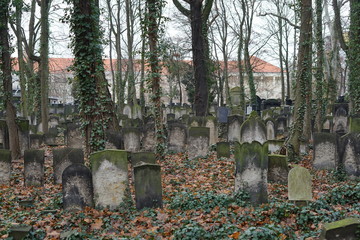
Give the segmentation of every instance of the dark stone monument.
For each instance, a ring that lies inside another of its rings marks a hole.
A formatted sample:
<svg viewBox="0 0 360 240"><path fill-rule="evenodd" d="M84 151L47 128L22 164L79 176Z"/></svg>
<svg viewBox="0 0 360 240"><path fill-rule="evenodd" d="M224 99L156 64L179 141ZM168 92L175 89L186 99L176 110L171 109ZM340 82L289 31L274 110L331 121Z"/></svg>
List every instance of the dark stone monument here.
<svg viewBox="0 0 360 240"><path fill-rule="evenodd" d="M30 149L32 150L26 150L24 154L24 167L25 185L28 186L43 186L44 182L44 150L36 150Z"/></svg>
<svg viewBox="0 0 360 240"><path fill-rule="evenodd" d="M94 207L93 194L92 175L90 170L82 164L76 163L69 166L63 171L62 178L63 200L63 206L64 210L74 212L83 210L85 206Z"/></svg>
<svg viewBox="0 0 360 240"><path fill-rule="evenodd" d="M289 172L287 158L285 155L269 155L268 158L269 161L268 166L268 181L271 182L286 184L287 182L288 174Z"/></svg>
<svg viewBox="0 0 360 240"><path fill-rule="evenodd" d="M53 152L53 162L54 176L54 180L56 184L60 184L62 181L61 177L64 170L66 168L72 164L76 163L83 164L84 162L84 154L82 149L70 148L62 148L60 149L54 149Z"/></svg>
<svg viewBox="0 0 360 240"><path fill-rule="evenodd" d="M218 107L217 110L217 119L219 123L226 123L228 122L229 110L227 107Z"/></svg>
<svg viewBox="0 0 360 240"><path fill-rule="evenodd" d="M136 207L137 209L150 208L155 208L162 207L162 193L161 174L161 170L160 165L154 164L141 164L134 167L134 177L135 193Z"/></svg>

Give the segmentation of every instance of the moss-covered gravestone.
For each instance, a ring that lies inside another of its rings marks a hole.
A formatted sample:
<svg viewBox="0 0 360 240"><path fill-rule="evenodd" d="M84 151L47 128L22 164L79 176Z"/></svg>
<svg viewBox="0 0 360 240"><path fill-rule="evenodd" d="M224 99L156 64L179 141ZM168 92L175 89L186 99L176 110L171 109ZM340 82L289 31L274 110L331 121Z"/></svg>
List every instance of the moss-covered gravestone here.
<svg viewBox="0 0 360 240"><path fill-rule="evenodd" d="M30 141L29 135L30 133L29 121L27 120L21 119L17 119L16 121L19 129L18 133L19 137L19 141L21 154L23 157L25 150L29 149Z"/></svg>
<svg viewBox="0 0 360 240"><path fill-rule="evenodd" d="M273 120L271 119L267 119L266 122L266 134L267 140L274 140L275 138L275 125Z"/></svg>
<svg viewBox="0 0 360 240"><path fill-rule="evenodd" d="M228 122L227 137L229 142L241 141L240 140L240 133L241 125L243 122L243 116L237 115L232 115L228 117Z"/></svg>
<svg viewBox="0 0 360 240"><path fill-rule="evenodd" d="M314 140L313 163L313 167L316 169L329 169L327 170L335 169L337 166L338 157L337 146L337 135L334 133L314 133Z"/></svg>
<svg viewBox="0 0 360 240"><path fill-rule="evenodd" d="M36 150L30 149L32 150L26 150L24 154L24 169L25 185L28 186L43 186L44 182L44 150Z"/></svg>
<svg viewBox="0 0 360 240"><path fill-rule="evenodd" d="M262 121L258 116L256 112L253 111L247 120L241 125L240 132L240 143L246 143L244 142L250 143L254 141L256 141L260 143L260 144L264 144L266 141L266 129L265 125Z"/></svg>
<svg viewBox="0 0 360 240"><path fill-rule="evenodd" d="M151 164L155 164L156 162L156 160L155 153L151 152L133 152L135 153L131 153L131 164L133 167L137 165L141 162Z"/></svg>
<svg viewBox="0 0 360 240"><path fill-rule="evenodd" d="M1 149L0 150L0 185L8 185L10 184L11 166L11 153L9 150Z"/></svg>
<svg viewBox="0 0 360 240"><path fill-rule="evenodd" d="M305 168L300 166L295 166L294 168L289 171L288 178L288 197L290 201L300 202L304 202L311 201L312 199L312 178L308 169Z"/></svg>
<svg viewBox="0 0 360 240"><path fill-rule="evenodd" d="M92 175L90 170L82 164L76 163L69 166L63 171L62 178L63 205L64 210L74 212L83 210L87 206L92 207L94 206L93 195Z"/></svg>
<svg viewBox="0 0 360 240"><path fill-rule="evenodd" d="M359 179L360 177L360 133L351 133L344 135L339 142L339 144L338 148L340 153L339 155L342 156L342 165L347 175L352 179Z"/></svg>
<svg viewBox="0 0 360 240"><path fill-rule="evenodd" d="M228 142L218 142L216 146L217 154L217 158L225 157L228 158L230 157L230 143Z"/></svg>
<svg viewBox="0 0 360 240"><path fill-rule="evenodd" d="M187 129L185 124L181 122L177 121L170 121L172 122L168 122L167 126L168 134L168 150L172 152L184 152L185 150L186 145L187 141Z"/></svg>
<svg viewBox="0 0 360 240"><path fill-rule="evenodd" d="M250 143L245 143L240 145L239 143L235 143L235 159L236 163L235 180L235 191L243 190L248 192L250 196L250 200L254 205L258 205L267 202L268 197L267 192L267 182L268 160L268 148L267 144L262 145L258 142L254 142Z"/></svg>
<svg viewBox="0 0 360 240"><path fill-rule="evenodd" d="M269 153L272 154L279 153L279 152L284 145L284 140L268 140L267 143L268 143Z"/></svg>
<svg viewBox="0 0 360 240"><path fill-rule="evenodd" d="M126 151L135 152L139 151L140 149L140 133L141 135L139 128L133 127L127 127L122 129L123 133L124 144L124 148Z"/></svg>
<svg viewBox="0 0 360 240"><path fill-rule="evenodd" d="M29 236L30 232L33 228L33 227L29 225L22 224L20 225L15 225L11 227L10 226L9 233L9 238L13 240L20 240L24 239Z"/></svg>
<svg viewBox="0 0 360 240"><path fill-rule="evenodd" d="M330 223L326 223L323 228L322 232L319 239L322 240L359 240L360 238L360 218L347 218L345 219Z"/></svg>
<svg viewBox="0 0 360 240"><path fill-rule="evenodd" d="M135 193L136 207L137 209L150 208L155 208L162 207L162 191L161 176L161 172L160 165L154 164L141 164L134 167L134 177Z"/></svg>
<svg viewBox="0 0 360 240"><path fill-rule="evenodd" d="M287 158L285 155L269 155L268 158L269 161L268 166L268 181L271 182L287 184L288 173L289 173Z"/></svg>
<svg viewBox="0 0 360 240"><path fill-rule="evenodd" d="M207 155L208 154L210 134L210 129L206 127L190 127L189 130L189 135L187 143L187 148L188 158L191 159L198 157L203 157Z"/></svg>
<svg viewBox="0 0 360 240"><path fill-rule="evenodd" d="M116 209L124 200L126 191L128 187L128 156L126 151L116 150L104 150L106 151L101 151L91 154L90 159L92 168L94 192L94 199L96 207L102 208L107 207L111 209Z"/></svg>
<svg viewBox="0 0 360 240"><path fill-rule="evenodd" d="M83 164L84 162L84 154L82 149L70 148L64 148L60 149L54 149L53 152L53 164L54 176L54 180L56 184L60 184L62 181L62 174L65 168L72 164L77 163Z"/></svg>
<svg viewBox="0 0 360 240"><path fill-rule="evenodd" d="M44 142L44 135L42 134L30 134L30 149L39 149L40 147Z"/></svg>
<svg viewBox="0 0 360 240"><path fill-rule="evenodd" d="M84 137L82 136L81 127L79 122L68 122L67 124L66 122L65 140L67 147L76 148L82 148L84 143Z"/></svg>

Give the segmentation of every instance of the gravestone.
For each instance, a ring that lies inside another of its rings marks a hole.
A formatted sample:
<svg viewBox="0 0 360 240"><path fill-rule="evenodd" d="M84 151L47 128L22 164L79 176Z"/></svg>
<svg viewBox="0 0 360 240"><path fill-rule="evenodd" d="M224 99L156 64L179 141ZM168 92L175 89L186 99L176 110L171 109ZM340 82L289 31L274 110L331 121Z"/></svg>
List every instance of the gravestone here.
<svg viewBox="0 0 360 240"><path fill-rule="evenodd" d="M171 121L176 120L176 118L175 114L171 113L170 113L166 115L167 117L167 121Z"/></svg>
<svg viewBox="0 0 360 240"><path fill-rule="evenodd" d="M273 118L273 110L271 109L265 109L267 110L263 110L261 113L261 116L262 120L266 121L267 119L272 118Z"/></svg>
<svg viewBox="0 0 360 240"><path fill-rule="evenodd" d="M240 145L237 141L235 144L235 159L236 163L235 178L235 191L243 190L249 193L250 197L250 201L255 205L266 203L268 198L267 193L267 182L268 160L268 148L267 144L262 145L258 142L246 143Z"/></svg>
<svg viewBox="0 0 360 240"><path fill-rule="evenodd" d="M136 104L135 103L132 107L132 114L131 114L133 119L143 119L142 116L142 110L140 105Z"/></svg>
<svg viewBox="0 0 360 240"><path fill-rule="evenodd" d="M312 199L312 179L309 170L303 167L299 166L295 166L294 168L289 171L288 178L288 197L290 201L300 202L304 202L311 201Z"/></svg>
<svg viewBox="0 0 360 240"><path fill-rule="evenodd" d="M276 131L275 129L276 135L276 137L282 137L287 133L288 119L286 116L280 115L282 116L278 116L275 121ZM290 123L289 124L290 126Z"/></svg>
<svg viewBox="0 0 360 240"><path fill-rule="evenodd" d="M131 164L133 167L137 165L141 162L143 162L149 164L155 164L156 162L156 158L155 153L151 152L134 152L132 153L131 154Z"/></svg>
<svg viewBox="0 0 360 240"><path fill-rule="evenodd" d="M20 146L21 156L23 156L25 150L29 149L29 141L30 143L29 135L30 129L28 120L20 119L18 119L16 120L18 127L19 142Z"/></svg>
<svg viewBox="0 0 360 240"><path fill-rule="evenodd" d="M337 147L337 135L334 133L314 133L314 140L313 163L313 167L316 169L328 169L326 170L336 169L337 165L338 158Z"/></svg>
<svg viewBox="0 0 360 240"><path fill-rule="evenodd" d="M62 177L63 170L72 164L78 163L83 165L84 161L84 156L83 151L82 149L70 148L62 148L60 149L54 149L53 152L53 160L54 178L54 182L59 185L62 181L61 177Z"/></svg>
<svg viewBox="0 0 360 240"><path fill-rule="evenodd" d="M1 149L0 150L0 185L8 185L10 184L11 166L11 153L9 150Z"/></svg>
<svg viewBox="0 0 360 240"><path fill-rule="evenodd" d="M210 134L210 129L206 127L190 127L189 130L189 135L187 143L187 148L188 158L191 159L198 157L204 157L208 154Z"/></svg>
<svg viewBox="0 0 360 240"><path fill-rule="evenodd" d="M218 139L218 133L217 122L215 117L207 117L207 120L205 126L209 128L209 144L212 145L217 143Z"/></svg>
<svg viewBox="0 0 360 240"><path fill-rule="evenodd" d="M217 158L226 157L224 158L229 158L230 156L230 143L228 142L218 142L216 146L217 154Z"/></svg>
<svg viewBox="0 0 360 240"><path fill-rule="evenodd" d="M228 122L229 110L227 107L218 107L217 110L217 119L219 123L226 123Z"/></svg>
<svg viewBox="0 0 360 240"><path fill-rule="evenodd" d="M63 170L62 179L63 204L64 211L76 212L83 210L86 206L90 207L94 207L93 194L92 175L90 170L82 164L78 163L74 163Z"/></svg>
<svg viewBox="0 0 360 240"><path fill-rule="evenodd" d="M82 132L80 128L80 123L76 122L68 122L67 124L66 122L65 140L67 147L76 148L82 148L84 143L84 137L82 136Z"/></svg>
<svg viewBox="0 0 360 240"><path fill-rule="evenodd" d="M105 149L123 149L123 145L124 145L122 137L120 132L110 131L112 130L107 130L106 132L106 136Z"/></svg>
<svg viewBox="0 0 360 240"><path fill-rule="evenodd" d="M279 153L279 152L284 145L284 140L269 140L267 141L268 145L268 148L270 149L268 149L270 154Z"/></svg>
<svg viewBox="0 0 360 240"><path fill-rule="evenodd" d="M30 137L30 149L39 149L40 147L44 142L44 135L42 134L30 134L29 139Z"/></svg>
<svg viewBox="0 0 360 240"><path fill-rule="evenodd" d="M325 223L319 239L322 240L358 240L360 239L360 235L359 231L360 227L360 218L347 218L338 221L329 223Z"/></svg>
<svg viewBox="0 0 360 240"><path fill-rule="evenodd" d="M266 128L264 124L255 112L252 112L252 113L248 119L241 125L240 132L240 143L244 143L246 142L250 143L254 141L256 141L260 143L260 144L264 144L266 141Z"/></svg>
<svg viewBox="0 0 360 240"><path fill-rule="evenodd" d="M288 174L289 172L287 159L285 155L269 155L268 158L269 161L268 166L268 181L271 182L286 184L287 182Z"/></svg>
<svg viewBox="0 0 360 240"><path fill-rule="evenodd" d="M10 226L9 233L9 238L13 240L22 240L29 236L31 231L32 231L33 227L29 225L23 224L19 224L21 225L15 225L11 227Z"/></svg>
<svg viewBox="0 0 360 240"><path fill-rule="evenodd" d="M134 167L134 179L135 193L136 207L137 209L150 208L162 208L162 193L161 174L161 170L160 165L154 164L141 164Z"/></svg>
<svg viewBox="0 0 360 240"><path fill-rule="evenodd" d="M186 147L187 139L187 132L186 125L183 123L176 121L170 121L172 122L168 122L167 126L168 132L168 150L174 152L184 152Z"/></svg>
<svg viewBox="0 0 360 240"><path fill-rule="evenodd" d="M123 134L124 144L124 148L126 151L135 152L140 150L140 132L139 128L133 127L122 128Z"/></svg>
<svg viewBox="0 0 360 240"><path fill-rule="evenodd" d="M331 132L333 128L333 117L331 116L326 116L326 117L323 123L322 128L322 132Z"/></svg>
<svg viewBox="0 0 360 240"><path fill-rule="evenodd" d="M90 158L92 169L94 193L94 198L95 206L100 208L104 208L106 207L112 210L118 208L120 204L124 201L126 191L128 187L128 156L126 151L116 150L107 150L103 151L96 152L90 155Z"/></svg>
<svg viewBox="0 0 360 240"><path fill-rule="evenodd" d="M232 115L228 117L228 122L227 137L229 142L241 141L240 140L240 133L241 125L243 122L243 116L236 115Z"/></svg>
<svg viewBox="0 0 360 240"><path fill-rule="evenodd" d="M271 119L267 119L266 122L266 136L267 140L274 140L275 138L275 125L273 120Z"/></svg>
<svg viewBox="0 0 360 240"><path fill-rule="evenodd" d="M125 105L123 109L123 114L125 115L130 119L132 119L132 110L130 105Z"/></svg>
<svg viewBox="0 0 360 240"><path fill-rule="evenodd" d="M9 137L8 128L5 120L0 120L0 138L2 145L2 149L8 149L10 148L9 143Z"/></svg>
<svg viewBox="0 0 360 240"><path fill-rule="evenodd" d="M50 114L48 121L48 127L50 128L54 128L58 127L59 123L59 117L51 115Z"/></svg>
<svg viewBox="0 0 360 240"><path fill-rule="evenodd" d="M231 100L232 105L236 105L234 106L240 105L240 95L241 91L240 87L235 87L229 90L231 91L229 92Z"/></svg>
<svg viewBox="0 0 360 240"><path fill-rule="evenodd" d="M348 132L348 104L344 103L336 103L338 104L334 104L334 108L333 127L332 132L337 133L344 134Z"/></svg>
<svg viewBox="0 0 360 240"><path fill-rule="evenodd" d="M345 135L344 135L339 142L338 148L342 166L346 172L347 176L352 179L356 179L360 178L360 133L350 133Z"/></svg>
<svg viewBox="0 0 360 240"><path fill-rule="evenodd" d="M156 145L155 125L155 123L153 122L149 122L144 125L142 140L142 147L141 147L143 151L155 151Z"/></svg>
<svg viewBox="0 0 360 240"><path fill-rule="evenodd" d="M24 172L25 186L43 186L44 182L44 150L37 150L29 149L31 150L26 150L24 154Z"/></svg>

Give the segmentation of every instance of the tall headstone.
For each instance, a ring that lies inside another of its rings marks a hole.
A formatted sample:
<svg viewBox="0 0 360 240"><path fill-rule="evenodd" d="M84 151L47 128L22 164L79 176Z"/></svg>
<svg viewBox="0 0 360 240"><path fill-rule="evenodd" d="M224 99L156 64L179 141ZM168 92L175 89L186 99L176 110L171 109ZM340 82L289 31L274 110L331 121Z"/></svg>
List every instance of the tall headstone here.
<svg viewBox="0 0 360 240"><path fill-rule="evenodd" d="M191 159L198 157L203 157L207 155L208 154L210 134L210 129L206 127L190 127L189 130L189 135L187 145L188 158Z"/></svg>
<svg viewBox="0 0 360 240"><path fill-rule="evenodd" d="M240 105L240 95L241 91L240 87L235 87L231 89L230 88L230 93L231 103L234 105Z"/></svg>
<svg viewBox="0 0 360 240"><path fill-rule="evenodd" d="M176 121L170 121L172 122L168 122L167 126L168 132L168 150L174 152L184 152L186 147L187 139L187 132L186 125L183 123Z"/></svg>
<svg viewBox="0 0 360 240"><path fill-rule="evenodd" d="M266 129L265 125L257 115L256 112L252 112L252 113L248 119L241 125L240 134L240 143L244 143L246 142L250 143L254 141L256 141L260 143L260 144L264 144L266 141Z"/></svg>
<svg viewBox="0 0 360 240"><path fill-rule="evenodd" d="M305 168L300 166L296 166L289 171L288 180L288 196L289 200L297 202L304 202L311 201L312 199L312 178L308 169Z"/></svg>
<svg viewBox="0 0 360 240"><path fill-rule="evenodd" d="M271 182L287 184L288 173L289 173L287 158L285 155L268 155L268 161L269 159L268 168L268 181Z"/></svg>
<svg viewBox="0 0 360 240"><path fill-rule="evenodd" d="M124 201L126 190L128 187L128 157L126 151L116 150L106 150L93 153L90 157L92 168L94 195L95 206L101 208L109 207L112 210L118 208L120 204Z"/></svg>
<svg viewBox="0 0 360 240"><path fill-rule="evenodd" d="M11 153L9 150L1 149L0 150L0 185L8 185L10 184L11 166Z"/></svg>
<svg viewBox="0 0 360 240"><path fill-rule="evenodd" d="M332 132L337 133L344 134L348 132L348 104L344 103L336 103L338 104L334 104L333 126L333 128Z"/></svg>
<svg viewBox="0 0 360 240"><path fill-rule="evenodd" d="M65 139L67 147L76 148L82 148L84 143L84 139L80 128L80 123L76 122L68 122L66 124Z"/></svg>
<svg viewBox="0 0 360 240"><path fill-rule="evenodd" d="M360 218L347 218L338 221L324 224L322 232L319 239L322 240L359 240L360 238L359 232L360 226Z"/></svg>
<svg viewBox="0 0 360 240"><path fill-rule="evenodd" d="M65 211L75 212L83 210L87 206L92 207L94 206L93 195L92 175L90 170L82 164L76 163L69 166L63 171L62 178L63 205Z"/></svg>
<svg viewBox="0 0 360 240"><path fill-rule="evenodd" d="M142 140L142 147L141 147L143 151L155 151L156 145L155 125L155 123L153 122L149 122L144 125Z"/></svg>
<svg viewBox="0 0 360 240"><path fill-rule="evenodd" d="M136 207L137 209L150 208L157 208L162 207L162 193L161 174L161 170L160 165L154 164L141 164L134 167L134 177L135 193Z"/></svg>
<svg viewBox="0 0 360 240"><path fill-rule="evenodd" d="M44 150L37 150L29 149L31 150L26 150L24 154L24 171L25 185L28 186L43 186L44 182Z"/></svg>
<svg viewBox="0 0 360 240"><path fill-rule="evenodd" d="M124 145L124 149L127 151L134 152L139 151L141 146L140 143L140 132L139 128L133 127L122 128L123 133Z"/></svg>
<svg viewBox="0 0 360 240"><path fill-rule="evenodd" d="M216 144L218 140L218 133L217 122L215 117L207 117L207 120L205 126L209 128L209 144L212 145Z"/></svg>
<svg viewBox="0 0 360 240"><path fill-rule="evenodd" d="M235 180L235 191L243 190L249 193L250 197L250 201L255 205L266 203L268 199L267 190L267 186L268 156L268 148L267 144L262 145L258 142L246 143L240 145L237 141L235 144L235 159L236 163Z"/></svg>
<svg viewBox="0 0 360 240"><path fill-rule="evenodd" d="M341 163L347 175L352 179L359 179L360 177L360 133L351 133L344 135L339 142L339 144L338 148L341 161Z"/></svg>
<svg viewBox="0 0 360 240"><path fill-rule="evenodd" d="M54 149L53 152L53 160L54 178L54 182L59 185L62 181L62 174L65 168L66 168L72 164L77 163L83 164L84 162L84 154L82 149L70 148L63 148L59 149Z"/></svg>
<svg viewBox="0 0 360 240"><path fill-rule="evenodd" d="M275 138L275 125L273 120L271 119L267 119L266 122L266 134L267 140L274 140Z"/></svg>
<svg viewBox="0 0 360 240"><path fill-rule="evenodd" d="M227 135L228 141L231 142L240 141L240 132L241 126L243 122L243 116L236 115L232 115L228 117L228 126Z"/></svg>
<svg viewBox="0 0 360 240"><path fill-rule="evenodd" d="M313 167L316 169L326 169L330 170L332 169L336 169L337 165L338 158L337 145L337 135L334 133L327 133L321 132L323 133L314 133L314 140L313 163Z"/></svg>
<svg viewBox="0 0 360 240"><path fill-rule="evenodd" d="M29 149L29 143L30 141L29 136L30 132L29 121L27 120L21 119L17 119L17 123L19 130L18 135L19 133L19 141L21 154L23 157L25 149L26 150Z"/></svg>

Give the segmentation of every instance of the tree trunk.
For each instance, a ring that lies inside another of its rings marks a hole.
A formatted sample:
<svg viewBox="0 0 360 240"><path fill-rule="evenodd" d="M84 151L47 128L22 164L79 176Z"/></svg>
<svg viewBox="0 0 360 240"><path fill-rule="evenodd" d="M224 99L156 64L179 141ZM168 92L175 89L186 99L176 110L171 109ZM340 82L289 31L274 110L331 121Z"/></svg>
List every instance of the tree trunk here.
<svg viewBox="0 0 360 240"><path fill-rule="evenodd" d="M9 17L9 0L2 0L0 3L0 38L1 60L1 68L3 81L4 99L5 106L6 110L6 121L9 133L9 142L12 159L17 159L21 156L18 131L18 127L16 123L16 110L12 102L12 87L11 64L11 53L9 39L8 23Z"/></svg>
<svg viewBox="0 0 360 240"><path fill-rule="evenodd" d="M312 5L311 0L301 0L301 20L300 33L298 55L298 63L296 81L295 97L294 112L294 120L290 135L287 141L287 146L288 154L290 161L294 161L294 160L299 158L300 154L300 144L301 136L303 131L304 117L306 108L305 103L306 95L308 94L306 84L308 83L308 79L311 78L311 60L311 54L310 49L311 51L312 11L311 7Z"/></svg>

